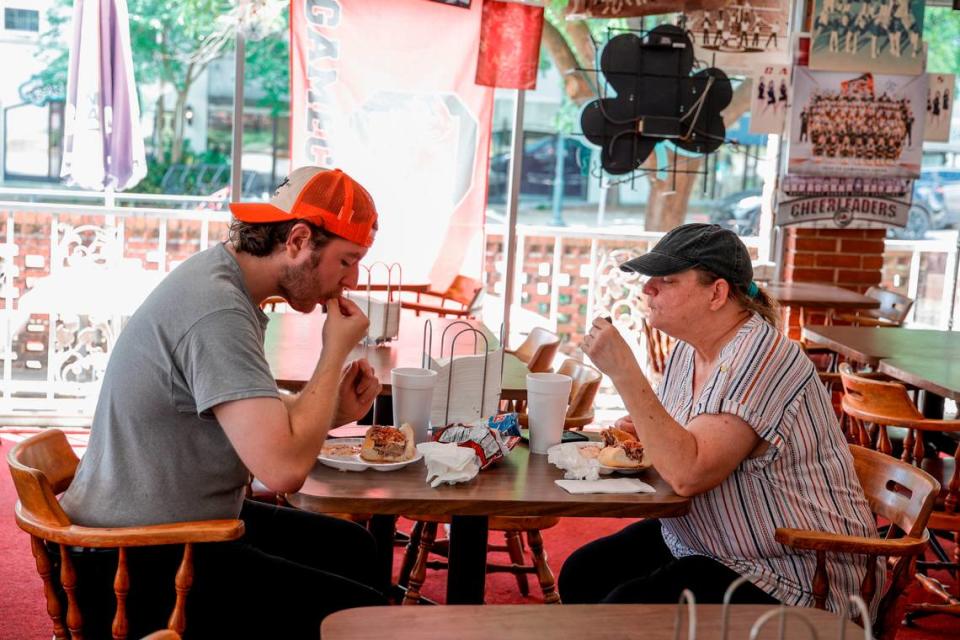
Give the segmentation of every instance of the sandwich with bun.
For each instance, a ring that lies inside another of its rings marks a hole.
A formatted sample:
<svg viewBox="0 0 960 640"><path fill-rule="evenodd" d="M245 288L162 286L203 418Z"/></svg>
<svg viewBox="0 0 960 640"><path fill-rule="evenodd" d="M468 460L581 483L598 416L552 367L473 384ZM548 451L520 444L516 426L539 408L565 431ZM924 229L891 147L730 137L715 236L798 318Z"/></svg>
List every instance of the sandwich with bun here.
<svg viewBox="0 0 960 640"><path fill-rule="evenodd" d="M377 426L372 426L367 430L364 441L361 446L360 456L364 461L376 463L386 463L401 462L413 459L416 454L414 433L410 424L403 424L400 428Z"/></svg>
<svg viewBox="0 0 960 640"><path fill-rule="evenodd" d="M605 446L600 452L598 459L599 463L604 466L624 469L639 468L643 466L643 458L644 448L634 435L621 429L613 427L601 431L601 436Z"/></svg>

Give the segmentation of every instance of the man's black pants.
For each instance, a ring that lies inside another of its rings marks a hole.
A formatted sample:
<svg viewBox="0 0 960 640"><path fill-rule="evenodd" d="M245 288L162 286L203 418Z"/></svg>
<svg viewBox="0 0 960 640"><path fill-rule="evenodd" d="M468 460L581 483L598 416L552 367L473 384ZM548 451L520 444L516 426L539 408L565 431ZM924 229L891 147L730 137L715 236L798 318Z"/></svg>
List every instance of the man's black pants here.
<svg viewBox="0 0 960 640"><path fill-rule="evenodd" d="M345 608L387 604L377 577L375 539L362 527L349 521L247 500L240 515L245 524L245 535L236 542L194 545L194 581L187 600L187 638L318 638L320 622L326 615ZM132 549L128 550L131 589L128 600L131 639L165 627L175 600L174 578L183 553L180 545ZM112 587L117 561L117 551L72 552L78 575L78 594L88 638L109 638L115 603Z"/></svg>

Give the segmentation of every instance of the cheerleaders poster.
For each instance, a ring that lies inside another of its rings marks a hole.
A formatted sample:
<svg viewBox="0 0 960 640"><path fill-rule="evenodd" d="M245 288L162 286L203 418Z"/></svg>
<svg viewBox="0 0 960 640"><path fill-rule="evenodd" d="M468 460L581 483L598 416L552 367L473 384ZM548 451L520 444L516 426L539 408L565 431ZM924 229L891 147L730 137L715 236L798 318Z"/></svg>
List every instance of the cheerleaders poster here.
<svg viewBox="0 0 960 640"><path fill-rule="evenodd" d="M924 72L924 55L922 39L924 12L924 0L815 0L812 22L812 36L809 65L813 69L844 71L868 71L886 74L915 75Z"/></svg>
<svg viewBox="0 0 960 640"><path fill-rule="evenodd" d="M948 142L950 138L951 118L955 92L955 76L951 74L927 74L928 82L924 136L924 141L943 142Z"/></svg>
<svg viewBox="0 0 960 640"><path fill-rule="evenodd" d="M792 91L790 84L790 66L784 65L768 65L761 68L753 79L753 94L751 102L750 132L760 134L778 134L782 133L788 109L790 105L790 95Z"/></svg>

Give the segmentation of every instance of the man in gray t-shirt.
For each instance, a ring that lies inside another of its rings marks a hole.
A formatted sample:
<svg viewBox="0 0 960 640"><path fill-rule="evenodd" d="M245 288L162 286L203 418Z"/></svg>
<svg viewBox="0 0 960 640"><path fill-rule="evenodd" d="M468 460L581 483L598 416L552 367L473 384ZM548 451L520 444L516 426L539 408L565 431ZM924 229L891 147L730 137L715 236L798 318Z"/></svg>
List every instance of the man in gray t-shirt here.
<svg viewBox="0 0 960 640"><path fill-rule="evenodd" d="M362 527L313 514L244 501L244 490L252 474L276 492L296 491L304 482L331 427L358 419L367 411L381 388L370 365L362 359L344 368L346 356L367 330L367 320L357 306L340 297L342 290L357 285L358 265L374 238L378 218L373 200L364 188L341 171L306 166L291 173L268 203L234 204L230 240L193 256L167 276L131 318L115 346L103 381L88 448L61 503L74 522L88 526L116 527L211 519L243 518L247 532L240 542L203 546L197 550L197 578L190 596L190 629L200 637L215 629L221 635L232 623L244 638L264 622L263 631L276 637L315 637L321 617L339 608L382 603L373 562L376 553L372 538ZM264 355L263 342L267 319L259 304L271 296L282 296L294 310L311 312L319 302L327 305L322 352L311 380L297 396L280 395ZM131 572L148 573L147 582L173 586L165 575L175 568L161 550L144 552L131 559ZM140 597L130 592L131 620L149 632L158 594ZM111 572L116 560L84 557L90 577ZM256 591L261 616L235 606Z"/></svg>

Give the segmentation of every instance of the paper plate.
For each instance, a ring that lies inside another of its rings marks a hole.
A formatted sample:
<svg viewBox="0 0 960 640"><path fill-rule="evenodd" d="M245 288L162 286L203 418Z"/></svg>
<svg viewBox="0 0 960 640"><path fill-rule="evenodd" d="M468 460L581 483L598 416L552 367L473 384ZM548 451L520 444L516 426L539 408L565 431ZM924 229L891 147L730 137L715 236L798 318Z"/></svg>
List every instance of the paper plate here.
<svg viewBox="0 0 960 640"><path fill-rule="evenodd" d="M652 466L652 464L646 456L640 467L629 468L612 467L600 464L598 464L598 470L601 475L608 475L615 473L622 475L634 475ZM598 441L588 441L584 442L562 443L565 444L573 444L579 448L594 446L603 448L602 442Z"/></svg>
<svg viewBox="0 0 960 640"><path fill-rule="evenodd" d="M335 457L322 454L317 458L323 465L342 471L364 471L371 468L378 471L393 471L419 461L424 457L421 452L417 451L412 459L398 462L380 463L363 460L358 453L348 457ZM361 445L365 438L338 438L328 442L331 444L344 445Z"/></svg>

